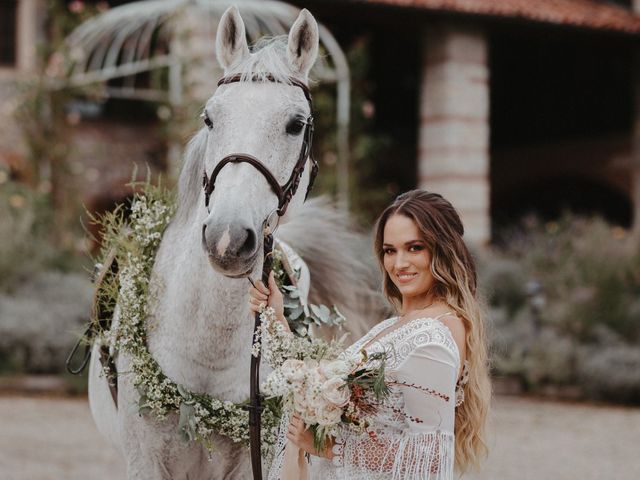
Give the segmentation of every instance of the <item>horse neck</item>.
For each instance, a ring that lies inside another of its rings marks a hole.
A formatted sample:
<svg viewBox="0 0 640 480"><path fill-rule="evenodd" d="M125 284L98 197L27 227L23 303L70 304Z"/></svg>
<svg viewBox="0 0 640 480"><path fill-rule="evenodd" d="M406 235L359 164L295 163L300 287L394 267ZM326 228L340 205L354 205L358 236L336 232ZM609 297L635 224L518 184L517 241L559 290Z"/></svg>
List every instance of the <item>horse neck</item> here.
<svg viewBox="0 0 640 480"><path fill-rule="evenodd" d="M248 371L253 326L247 300L249 282L244 279L230 279L214 271L201 247L199 229L171 225L163 237L154 268L153 279L153 288L157 290L151 310L148 338L150 351L165 373L174 380L198 391L222 394L229 398L243 399L239 379L245 377Z"/></svg>

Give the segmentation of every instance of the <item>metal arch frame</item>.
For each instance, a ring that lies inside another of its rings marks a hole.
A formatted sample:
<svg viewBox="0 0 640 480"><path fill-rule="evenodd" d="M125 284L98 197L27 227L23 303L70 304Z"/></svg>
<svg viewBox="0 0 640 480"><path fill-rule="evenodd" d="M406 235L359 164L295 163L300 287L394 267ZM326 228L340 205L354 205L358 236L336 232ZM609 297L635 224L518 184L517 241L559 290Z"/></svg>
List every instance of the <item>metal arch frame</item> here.
<svg viewBox="0 0 640 480"><path fill-rule="evenodd" d="M121 87L105 87L105 96L167 102L176 106L182 105L184 101L182 74L183 65L190 61L189 52L179 53L175 19L187 9L194 8L198 10L198 15L208 15L210 25L215 26L228 6L235 4L241 9L247 34L252 44L265 34L274 35L286 34L300 12L297 7L275 0L145 0L116 7L86 21L70 34L66 41L69 57L67 68L68 76L56 83L74 87L80 87L98 83L164 68L169 70L167 89L139 89L131 82ZM350 74L346 56L329 30L319 24L320 43L329 55L319 57L311 73L318 81L335 83L337 100L337 155L338 201L341 208L348 210L349 177L348 172L350 114ZM168 51L153 51L153 37L165 36ZM182 150L178 144L170 146L170 164L177 165ZM215 27L207 32L213 45L215 41Z"/></svg>

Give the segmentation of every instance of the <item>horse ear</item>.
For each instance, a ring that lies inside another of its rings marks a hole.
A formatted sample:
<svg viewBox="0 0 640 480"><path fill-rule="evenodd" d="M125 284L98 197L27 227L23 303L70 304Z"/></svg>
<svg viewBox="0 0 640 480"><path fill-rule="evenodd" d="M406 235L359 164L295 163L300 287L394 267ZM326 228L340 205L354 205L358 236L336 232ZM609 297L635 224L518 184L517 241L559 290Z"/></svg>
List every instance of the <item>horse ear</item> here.
<svg viewBox="0 0 640 480"><path fill-rule="evenodd" d="M306 78L317 57L318 52L319 38L318 26L314 17L307 9L303 9L296 20L291 29L288 38L288 59L294 74Z"/></svg>
<svg viewBox="0 0 640 480"><path fill-rule="evenodd" d="M216 54L221 67L226 70L232 66L238 63L250 54L246 39L245 26L243 21L236 6L230 6L224 13L218 26L216 38Z"/></svg>

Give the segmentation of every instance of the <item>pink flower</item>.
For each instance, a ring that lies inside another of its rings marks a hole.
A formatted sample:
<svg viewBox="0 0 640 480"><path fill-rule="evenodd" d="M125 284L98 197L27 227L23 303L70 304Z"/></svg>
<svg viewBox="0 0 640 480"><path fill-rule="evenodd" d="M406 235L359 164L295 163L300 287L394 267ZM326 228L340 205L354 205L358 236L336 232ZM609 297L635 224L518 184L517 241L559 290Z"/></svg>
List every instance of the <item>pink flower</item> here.
<svg viewBox="0 0 640 480"><path fill-rule="evenodd" d="M342 407L346 405L350 397L350 392L346 385L345 381L338 377L333 377L326 381L321 388L322 396L335 407Z"/></svg>

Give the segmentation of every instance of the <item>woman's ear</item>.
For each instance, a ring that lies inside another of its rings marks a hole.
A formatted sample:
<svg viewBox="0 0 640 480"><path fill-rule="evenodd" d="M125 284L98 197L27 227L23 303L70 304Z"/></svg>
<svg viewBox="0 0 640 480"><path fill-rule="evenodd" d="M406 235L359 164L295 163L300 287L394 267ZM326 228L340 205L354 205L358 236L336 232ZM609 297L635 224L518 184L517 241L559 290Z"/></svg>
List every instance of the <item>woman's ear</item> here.
<svg viewBox="0 0 640 480"><path fill-rule="evenodd" d="M293 72L295 76L306 79L311 68L317 59L319 42L319 34L317 22L313 16L307 9L303 9L294 23L290 31L288 38L288 60Z"/></svg>
<svg viewBox="0 0 640 480"><path fill-rule="evenodd" d="M216 38L216 53L218 61L221 66L226 72L229 68L238 63L250 55L245 32L245 26L243 21L236 6L231 6L225 12L221 18L218 26Z"/></svg>

